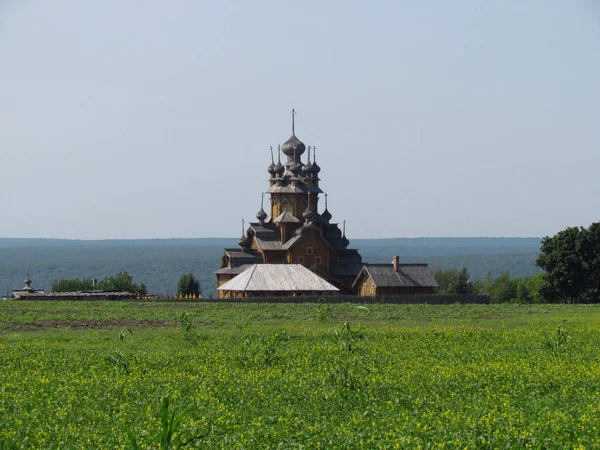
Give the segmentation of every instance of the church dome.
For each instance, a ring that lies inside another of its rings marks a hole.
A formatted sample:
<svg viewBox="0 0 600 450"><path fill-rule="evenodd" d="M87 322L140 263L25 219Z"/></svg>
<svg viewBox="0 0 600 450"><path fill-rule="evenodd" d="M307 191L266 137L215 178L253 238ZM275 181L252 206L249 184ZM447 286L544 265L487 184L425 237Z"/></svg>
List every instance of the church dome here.
<svg viewBox="0 0 600 450"><path fill-rule="evenodd" d="M332 216L328 209L325 209L325 210L321 216L326 222L329 222L331 220Z"/></svg>
<svg viewBox="0 0 600 450"><path fill-rule="evenodd" d="M267 170L271 177L274 177L277 172L276 171L276 165L272 163L268 166Z"/></svg>
<svg viewBox="0 0 600 450"><path fill-rule="evenodd" d="M313 168L313 166L309 159L309 161L302 167L303 172L308 173L308 174L312 172Z"/></svg>
<svg viewBox="0 0 600 450"><path fill-rule="evenodd" d="M261 208L257 214L256 213L256 218L261 222L263 222L267 217L267 215L263 208L261 206Z"/></svg>
<svg viewBox="0 0 600 450"><path fill-rule="evenodd" d="M245 248L249 246L250 242L250 240L244 235L242 235L238 241L238 245L243 248Z"/></svg>
<svg viewBox="0 0 600 450"><path fill-rule="evenodd" d="M283 153L288 156L294 156L294 152L298 156L302 155L305 151L305 146L294 134L283 144L282 149Z"/></svg>
<svg viewBox="0 0 600 450"><path fill-rule="evenodd" d="M313 220L313 213L308 207L302 214L306 221L309 222Z"/></svg>
<svg viewBox="0 0 600 450"><path fill-rule="evenodd" d="M285 171L285 169L281 162L279 162L275 165L274 172L274 173L278 175L282 175Z"/></svg>
<svg viewBox="0 0 600 450"><path fill-rule="evenodd" d="M293 162L289 165L289 171L295 175L296 175L302 171L302 166L295 161L291 161Z"/></svg>
<svg viewBox="0 0 600 450"><path fill-rule="evenodd" d="M347 247L349 245L349 241L344 234L341 239L342 242L344 247Z"/></svg>

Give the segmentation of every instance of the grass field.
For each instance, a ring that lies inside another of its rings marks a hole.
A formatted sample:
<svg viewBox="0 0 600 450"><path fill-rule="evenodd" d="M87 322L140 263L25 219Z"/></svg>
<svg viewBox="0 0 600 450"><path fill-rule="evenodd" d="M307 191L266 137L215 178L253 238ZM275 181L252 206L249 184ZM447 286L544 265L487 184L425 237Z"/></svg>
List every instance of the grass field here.
<svg viewBox="0 0 600 450"><path fill-rule="evenodd" d="M25 448L212 448L598 448L600 421L600 306L559 305L435 305L202 304L45 302L0 301L0 449Z"/></svg>

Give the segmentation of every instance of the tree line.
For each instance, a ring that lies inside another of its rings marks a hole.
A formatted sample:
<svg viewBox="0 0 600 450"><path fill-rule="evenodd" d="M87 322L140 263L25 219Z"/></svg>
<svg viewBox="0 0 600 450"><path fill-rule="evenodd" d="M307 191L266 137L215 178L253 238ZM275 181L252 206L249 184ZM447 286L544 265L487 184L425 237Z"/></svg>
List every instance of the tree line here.
<svg viewBox="0 0 600 450"><path fill-rule="evenodd" d="M523 277L512 277L507 270L495 278L489 273L484 279L471 282L466 268L446 270L439 268L435 269L434 276L439 286L438 293L466 293L489 294L493 303L513 302L532 303L600 303L600 221L592 224L587 228L581 227L569 227L551 237L547 236L543 239L536 265L543 271L533 276Z"/></svg>

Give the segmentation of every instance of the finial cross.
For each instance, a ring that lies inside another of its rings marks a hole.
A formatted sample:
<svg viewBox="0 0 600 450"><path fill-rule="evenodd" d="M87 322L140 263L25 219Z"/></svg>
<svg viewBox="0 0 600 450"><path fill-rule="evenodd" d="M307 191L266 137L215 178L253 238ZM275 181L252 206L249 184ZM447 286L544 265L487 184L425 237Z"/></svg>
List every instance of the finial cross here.
<svg viewBox="0 0 600 450"><path fill-rule="evenodd" d="M346 228L346 220L343 220L343 236L345 236Z"/></svg>
<svg viewBox="0 0 600 450"><path fill-rule="evenodd" d="M325 209L329 208L328 207L328 203L327 199L328 195L327 193L324 194L325 200Z"/></svg>
<svg viewBox="0 0 600 450"><path fill-rule="evenodd" d="M295 135L295 114L297 114L297 111L294 109L293 108L291 113L292 117L292 134Z"/></svg>

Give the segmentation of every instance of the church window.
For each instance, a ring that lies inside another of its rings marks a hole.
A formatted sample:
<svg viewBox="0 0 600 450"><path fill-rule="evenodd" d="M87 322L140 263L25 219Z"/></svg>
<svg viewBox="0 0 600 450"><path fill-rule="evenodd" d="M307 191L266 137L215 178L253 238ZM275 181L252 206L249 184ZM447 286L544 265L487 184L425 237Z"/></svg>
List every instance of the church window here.
<svg viewBox="0 0 600 450"><path fill-rule="evenodd" d="M313 255L314 253L314 247L312 246L307 246L306 249L306 254L309 255Z"/></svg>
<svg viewBox="0 0 600 450"><path fill-rule="evenodd" d="M315 264L319 265L320 264L322 263L322 257L320 256L315 256Z"/></svg>

